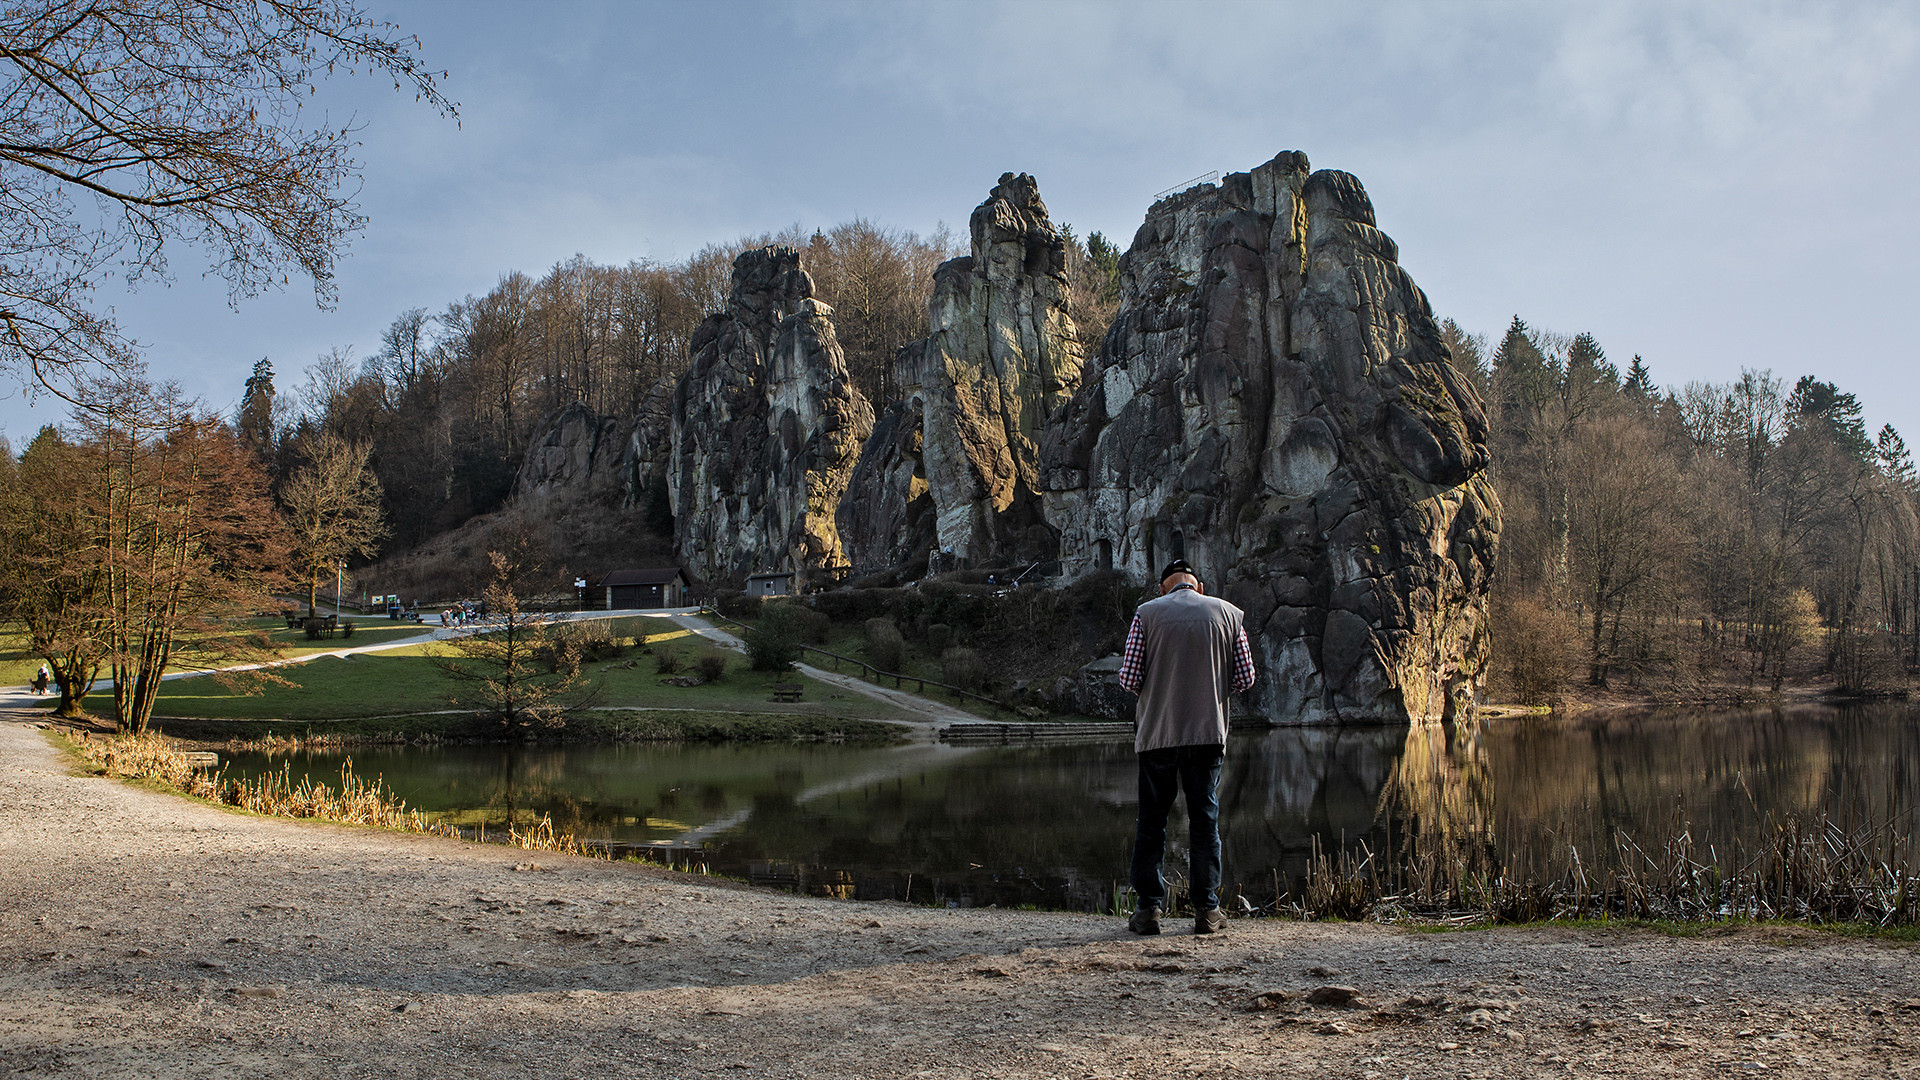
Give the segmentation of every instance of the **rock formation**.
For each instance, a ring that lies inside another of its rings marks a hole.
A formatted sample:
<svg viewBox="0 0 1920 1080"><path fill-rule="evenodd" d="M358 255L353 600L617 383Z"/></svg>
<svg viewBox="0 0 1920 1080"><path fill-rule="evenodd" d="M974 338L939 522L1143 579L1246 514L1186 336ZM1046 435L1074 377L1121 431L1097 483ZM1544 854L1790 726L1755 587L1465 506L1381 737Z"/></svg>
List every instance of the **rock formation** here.
<svg viewBox="0 0 1920 1080"><path fill-rule="evenodd" d="M514 495L521 502L583 497L598 492L616 492L620 485L619 472L624 446L618 435L619 422L613 418L597 416L584 402L575 402L557 411L548 422L546 435L529 447L515 480Z"/></svg>
<svg viewBox="0 0 1920 1080"><path fill-rule="evenodd" d="M794 572L797 585L841 575L847 566L834 517L857 457L873 426L872 407L850 382L828 306L813 298L813 286L794 249L770 247L745 252L735 260L728 310L708 316L693 336L691 368L674 391L668 490L674 516L675 546L690 573L710 581L766 572Z"/></svg>
<svg viewBox="0 0 1920 1080"><path fill-rule="evenodd" d="M906 396L883 416L861 462L839 520L856 567L877 569L906 561L934 544L975 565L1051 558L1056 543L1042 516L1038 459L1043 425L1079 385L1082 361L1066 306L1065 247L1030 176L1005 173L970 220L972 254L939 266L929 304L931 336L901 348L895 369Z"/></svg>
<svg viewBox="0 0 1920 1080"><path fill-rule="evenodd" d="M1246 609L1262 675L1253 695L1262 714L1279 723L1442 719L1467 702L1487 657L1486 590L1501 517L1488 479L1485 414L1473 390L1453 368L1425 297L1397 263L1397 248L1380 230L1360 182L1341 171L1310 173L1304 154L1288 152L1255 169L1156 202L1121 262L1122 307L1080 390L1046 436L1046 520L1060 533L1061 557L1075 574L1111 567L1145 581L1174 556L1192 561L1212 588Z"/></svg>

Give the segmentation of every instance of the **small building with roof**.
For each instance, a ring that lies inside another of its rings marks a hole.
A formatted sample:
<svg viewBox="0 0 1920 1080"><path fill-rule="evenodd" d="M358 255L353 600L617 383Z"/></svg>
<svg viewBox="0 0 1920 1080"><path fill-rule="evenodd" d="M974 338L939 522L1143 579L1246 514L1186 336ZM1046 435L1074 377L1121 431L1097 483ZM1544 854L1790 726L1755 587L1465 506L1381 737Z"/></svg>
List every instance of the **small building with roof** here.
<svg viewBox="0 0 1920 1080"><path fill-rule="evenodd" d="M594 588L596 607L612 610L683 607L686 603L687 578L678 566L672 567L614 571L606 574Z"/></svg>
<svg viewBox="0 0 1920 1080"><path fill-rule="evenodd" d="M749 574L745 591L747 596L760 597L790 595L794 593L794 581L795 575L791 572Z"/></svg>

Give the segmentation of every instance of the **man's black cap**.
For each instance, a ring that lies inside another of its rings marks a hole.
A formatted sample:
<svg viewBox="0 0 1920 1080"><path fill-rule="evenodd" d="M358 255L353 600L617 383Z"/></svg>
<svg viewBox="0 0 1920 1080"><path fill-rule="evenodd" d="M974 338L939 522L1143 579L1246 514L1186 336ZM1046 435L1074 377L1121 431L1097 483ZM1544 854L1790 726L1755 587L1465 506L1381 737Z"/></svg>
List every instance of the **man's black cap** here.
<svg viewBox="0 0 1920 1080"><path fill-rule="evenodd" d="M1184 573L1199 577L1197 572L1185 559L1176 559L1167 565L1161 574L1159 580L1164 583L1166 579L1176 574Z"/></svg>

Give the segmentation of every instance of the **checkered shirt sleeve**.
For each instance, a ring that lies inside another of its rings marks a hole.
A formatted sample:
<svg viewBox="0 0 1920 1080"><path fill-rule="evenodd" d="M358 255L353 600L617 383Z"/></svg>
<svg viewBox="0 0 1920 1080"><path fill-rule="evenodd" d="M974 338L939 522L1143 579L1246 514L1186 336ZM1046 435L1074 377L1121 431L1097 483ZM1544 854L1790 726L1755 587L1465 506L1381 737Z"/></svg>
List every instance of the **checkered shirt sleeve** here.
<svg viewBox="0 0 1920 1080"><path fill-rule="evenodd" d="M1132 622L1124 647L1122 662L1118 677L1121 687L1130 693L1138 694L1143 680L1144 644L1140 618L1137 614Z"/></svg>
<svg viewBox="0 0 1920 1080"><path fill-rule="evenodd" d="M1232 691L1236 693L1246 690L1254 684L1257 678L1248 638L1243 627L1239 632L1234 645L1235 661L1235 670Z"/></svg>

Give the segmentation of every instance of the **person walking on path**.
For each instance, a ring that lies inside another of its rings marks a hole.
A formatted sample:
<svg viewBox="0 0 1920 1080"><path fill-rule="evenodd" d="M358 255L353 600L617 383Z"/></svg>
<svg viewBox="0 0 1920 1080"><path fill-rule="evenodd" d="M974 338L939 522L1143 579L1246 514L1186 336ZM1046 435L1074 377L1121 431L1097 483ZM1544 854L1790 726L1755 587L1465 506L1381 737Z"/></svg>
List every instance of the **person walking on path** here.
<svg viewBox="0 0 1920 1080"><path fill-rule="evenodd" d="M1205 593L1196 571L1183 560L1174 560L1161 574L1161 596L1140 606L1127 636L1119 677L1120 686L1136 695L1136 749L1139 771L1139 809L1130 880L1140 902L1128 925L1134 934L1158 935L1166 895L1162 872L1167 818L1179 790L1185 791L1190 830L1190 897L1195 913L1196 935L1223 930L1226 920L1217 903L1221 879L1221 844L1218 825L1218 791L1228 731L1228 697L1253 685L1256 674L1240 608Z"/></svg>

